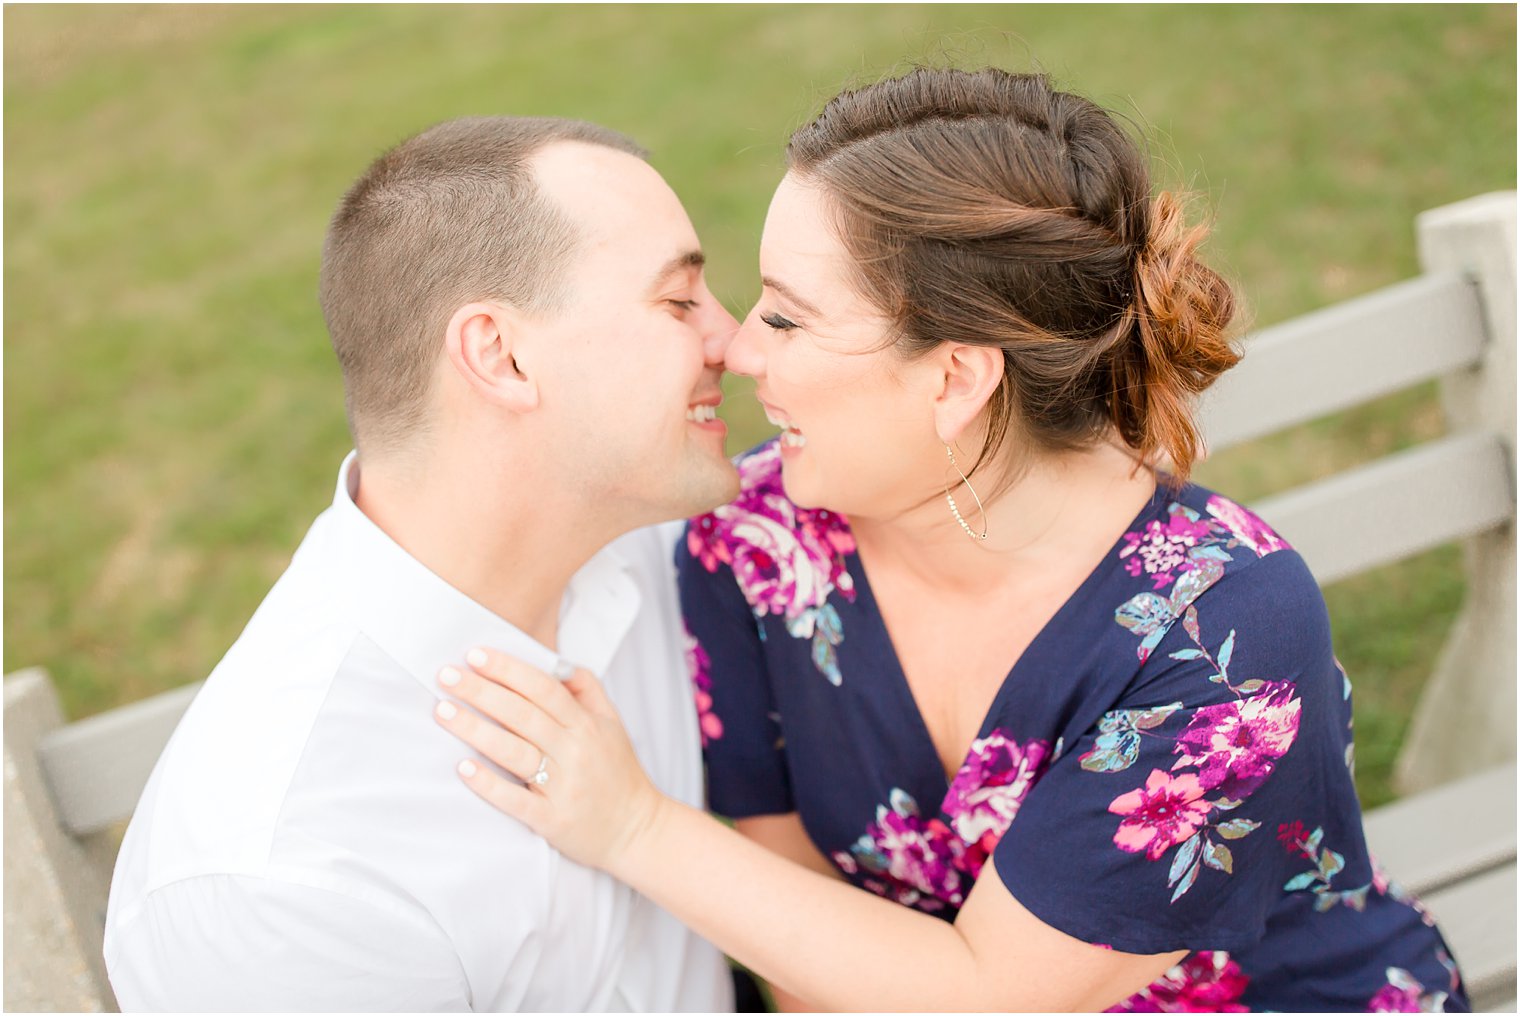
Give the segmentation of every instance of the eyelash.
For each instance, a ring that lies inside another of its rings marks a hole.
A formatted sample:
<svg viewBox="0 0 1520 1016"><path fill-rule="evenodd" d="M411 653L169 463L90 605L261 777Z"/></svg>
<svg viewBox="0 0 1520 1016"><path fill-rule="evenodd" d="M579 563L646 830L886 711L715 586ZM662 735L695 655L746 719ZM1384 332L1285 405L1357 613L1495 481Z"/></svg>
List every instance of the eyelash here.
<svg viewBox="0 0 1520 1016"><path fill-rule="evenodd" d="M667 302L685 312L693 310L698 306L698 302L694 300L669 300Z"/></svg>
<svg viewBox="0 0 1520 1016"><path fill-rule="evenodd" d="M775 331L789 331L799 327L796 323L789 320L774 312L768 315L761 315L760 320Z"/></svg>

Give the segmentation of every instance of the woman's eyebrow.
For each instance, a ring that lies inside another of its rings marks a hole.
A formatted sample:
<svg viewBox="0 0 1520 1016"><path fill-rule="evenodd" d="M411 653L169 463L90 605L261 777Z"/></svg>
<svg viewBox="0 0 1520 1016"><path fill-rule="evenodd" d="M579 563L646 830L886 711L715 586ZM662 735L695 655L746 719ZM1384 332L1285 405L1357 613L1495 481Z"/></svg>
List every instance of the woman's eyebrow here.
<svg viewBox="0 0 1520 1016"><path fill-rule="evenodd" d="M762 276L761 281L764 286L773 290L785 298L804 314L810 317L819 318L823 316L816 306L801 296L794 290L783 282L767 276Z"/></svg>
<svg viewBox="0 0 1520 1016"><path fill-rule="evenodd" d="M676 274L693 268L700 269L705 265L705 254L699 249L691 249L678 254L665 263L653 278L650 284L651 292L658 290Z"/></svg>

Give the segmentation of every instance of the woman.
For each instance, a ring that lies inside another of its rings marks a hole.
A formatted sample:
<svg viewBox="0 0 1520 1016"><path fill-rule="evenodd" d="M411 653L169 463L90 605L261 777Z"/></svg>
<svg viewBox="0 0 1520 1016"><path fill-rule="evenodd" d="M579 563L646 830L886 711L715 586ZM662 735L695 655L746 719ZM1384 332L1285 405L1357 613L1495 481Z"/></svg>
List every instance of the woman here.
<svg viewBox="0 0 1520 1016"><path fill-rule="evenodd" d="M829 1009L1198 1011L1467 1008L1456 968L1430 918L1372 865L1350 773L1350 689L1333 656L1323 601L1301 558L1263 522L1237 504L1184 481L1200 445L1190 401L1238 359L1227 343L1232 291L1194 255L1201 238L1168 194L1152 199L1143 155L1105 111L1034 76L923 70L838 96L793 137L761 245L762 296L728 351L729 369L756 377L758 396L783 434L740 460L741 497L691 524L679 565L715 810L736 819L737 832L659 795L644 777L607 701L588 674L565 684L492 655L455 693L516 731L462 719L450 727L529 786L465 765L467 783L579 861L602 867L653 899L780 988L786 1001Z"/></svg>

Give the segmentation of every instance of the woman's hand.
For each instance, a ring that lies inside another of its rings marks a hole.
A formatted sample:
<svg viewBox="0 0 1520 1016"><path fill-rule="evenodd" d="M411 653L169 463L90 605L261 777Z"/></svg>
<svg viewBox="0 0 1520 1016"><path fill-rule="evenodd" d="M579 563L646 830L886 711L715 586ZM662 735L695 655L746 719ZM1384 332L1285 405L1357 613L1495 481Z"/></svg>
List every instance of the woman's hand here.
<svg viewBox="0 0 1520 1016"><path fill-rule="evenodd" d="M434 716L444 727L523 783L519 784L471 760L459 763L459 774L473 791L504 813L523 822L562 853L580 863L605 869L653 822L664 800L642 769L618 715L599 682L586 670L577 670L563 682L510 656L477 648L467 654L468 668L445 667L437 677L442 688L474 709L462 709L446 699L437 704Z"/></svg>

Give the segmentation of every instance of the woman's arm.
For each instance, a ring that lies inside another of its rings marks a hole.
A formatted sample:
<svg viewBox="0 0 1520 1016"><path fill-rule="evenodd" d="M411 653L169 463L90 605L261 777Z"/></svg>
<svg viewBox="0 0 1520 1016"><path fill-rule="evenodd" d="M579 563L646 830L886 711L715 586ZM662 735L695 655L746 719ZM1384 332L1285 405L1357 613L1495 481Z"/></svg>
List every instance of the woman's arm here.
<svg viewBox="0 0 1520 1016"><path fill-rule="evenodd" d="M818 850L806 832L797 813L781 815L764 815L735 820L733 827L748 839L797 864L832 878L839 879L840 873ZM767 984L779 1012L816 1012L821 1008L792 994L773 983Z"/></svg>
<svg viewBox="0 0 1520 1016"><path fill-rule="evenodd" d="M1008 892L989 861L953 925L867 893L778 856L707 815L661 795L646 778L610 703L593 677L581 671L563 685L540 671L498 654L470 654L473 670L447 688L491 720L460 709L440 722L507 771L529 780L546 756L547 784L522 786L482 766L466 763L460 770L470 788L508 815L519 818L574 860L602 868L658 903L732 956L788 993L838 1010L1095 1010L1117 1002L1150 983L1186 953L1138 956L1095 947L1051 928L1030 914Z"/></svg>

